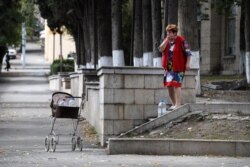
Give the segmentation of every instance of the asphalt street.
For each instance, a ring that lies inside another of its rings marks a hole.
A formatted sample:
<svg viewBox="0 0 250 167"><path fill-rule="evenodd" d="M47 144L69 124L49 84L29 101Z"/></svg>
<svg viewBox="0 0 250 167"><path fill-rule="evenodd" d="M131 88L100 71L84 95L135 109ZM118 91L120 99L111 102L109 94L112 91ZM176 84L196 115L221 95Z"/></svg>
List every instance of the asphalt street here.
<svg viewBox="0 0 250 167"><path fill-rule="evenodd" d="M50 131L52 126L51 121L51 111L49 107L52 92L49 89L49 85L47 77L49 73L49 64L45 61L38 45L28 43L28 48L34 52L27 52L26 57L26 63L24 67L19 56L16 60L10 60L11 68L9 72L3 70L4 64L0 76L0 166L3 167L88 167L175 167L250 167L250 158L240 157L223 157L201 156L166 156L144 155L109 155L106 148L101 148L85 141L83 135L79 130L79 134L83 139L83 150L71 151L70 139L70 136L63 136L61 140L66 145L58 145L55 152L46 152L44 149L44 140ZM55 126L55 130L59 133L63 133L67 134L72 132L72 120L67 119L57 120Z"/></svg>

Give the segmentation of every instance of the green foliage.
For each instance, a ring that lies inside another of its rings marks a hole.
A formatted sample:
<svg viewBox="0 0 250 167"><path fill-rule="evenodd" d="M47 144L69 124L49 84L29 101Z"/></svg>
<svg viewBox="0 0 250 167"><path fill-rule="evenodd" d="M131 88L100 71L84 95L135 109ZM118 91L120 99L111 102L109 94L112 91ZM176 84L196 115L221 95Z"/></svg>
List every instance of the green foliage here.
<svg viewBox="0 0 250 167"><path fill-rule="evenodd" d="M15 0L10 1L4 0L5 1L0 1L0 12L1 10L0 20L1 24L0 29L0 45L2 46L6 46L7 44L11 45L13 44L17 44L21 41L20 37L21 31L21 23L22 19L20 11L19 12L20 6L20 1L13 1Z"/></svg>
<svg viewBox="0 0 250 167"><path fill-rule="evenodd" d="M44 19L47 19L48 26L51 30L52 31L57 31L60 35L62 32L61 33L61 28L64 24L65 26L67 21L68 21L67 17L67 13L71 8L72 10L72 1L64 0L36 0L36 4L38 4L41 15Z"/></svg>
<svg viewBox="0 0 250 167"><path fill-rule="evenodd" d="M20 1L21 5L21 9L20 10L23 17L25 21L26 25L27 36L31 37L36 36L38 36L40 31L43 29L43 25L42 24L39 20L40 14L37 5L33 2L35 1L27 0L22 0Z"/></svg>
<svg viewBox="0 0 250 167"><path fill-rule="evenodd" d="M231 9L232 5L242 5L242 4L241 0L212 0L211 3L211 8L215 10L218 14L223 15L228 15ZM204 11L198 11L198 15L200 20L209 20L209 15L205 12L204 14ZM200 7L204 4L202 3L209 3L208 0L197 0L198 8L202 8ZM208 8L204 8L204 10L209 10Z"/></svg>
<svg viewBox="0 0 250 167"><path fill-rule="evenodd" d="M220 14L226 14L230 11L231 7L233 4L237 5L241 5L241 0L216 0L212 1L211 7L214 8L215 8L216 11Z"/></svg>
<svg viewBox="0 0 250 167"><path fill-rule="evenodd" d="M59 59L56 60L54 60L50 67L51 73L51 75L58 74L58 72L74 72L74 60L70 60L68 59L62 60L62 65ZM61 65L62 67L62 71L60 71Z"/></svg>

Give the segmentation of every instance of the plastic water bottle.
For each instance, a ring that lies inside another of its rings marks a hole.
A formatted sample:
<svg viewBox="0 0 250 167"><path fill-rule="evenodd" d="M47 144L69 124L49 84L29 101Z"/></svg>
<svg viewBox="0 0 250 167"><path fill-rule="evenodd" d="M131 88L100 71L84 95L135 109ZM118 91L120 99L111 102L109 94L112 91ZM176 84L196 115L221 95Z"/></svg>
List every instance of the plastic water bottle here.
<svg viewBox="0 0 250 167"><path fill-rule="evenodd" d="M70 98L69 103L70 108L71 107L75 107L76 106L75 99L74 98Z"/></svg>
<svg viewBox="0 0 250 167"><path fill-rule="evenodd" d="M166 112L166 102L163 100L161 100L158 105L158 117L159 117L165 114Z"/></svg>

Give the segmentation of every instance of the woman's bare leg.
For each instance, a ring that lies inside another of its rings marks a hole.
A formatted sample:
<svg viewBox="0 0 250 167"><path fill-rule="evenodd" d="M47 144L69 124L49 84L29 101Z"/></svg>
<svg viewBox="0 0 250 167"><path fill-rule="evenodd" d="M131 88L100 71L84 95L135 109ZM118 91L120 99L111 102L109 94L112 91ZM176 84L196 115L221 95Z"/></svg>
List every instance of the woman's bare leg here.
<svg viewBox="0 0 250 167"><path fill-rule="evenodd" d="M169 96L171 100L173 106L177 105L176 104L176 100L175 89L174 87L166 87L168 88Z"/></svg>
<svg viewBox="0 0 250 167"><path fill-rule="evenodd" d="M175 88L175 103L176 101L175 106L177 107L181 106L181 87L177 87L179 88Z"/></svg>

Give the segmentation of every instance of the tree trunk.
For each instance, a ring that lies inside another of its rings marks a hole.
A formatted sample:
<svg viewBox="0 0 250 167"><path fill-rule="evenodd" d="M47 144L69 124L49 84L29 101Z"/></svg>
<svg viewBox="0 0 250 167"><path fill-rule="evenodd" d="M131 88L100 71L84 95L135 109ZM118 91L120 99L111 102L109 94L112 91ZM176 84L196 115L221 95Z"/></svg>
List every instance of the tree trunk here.
<svg viewBox="0 0 250 167"><path fill-rule="evenodd" d="M134 25L134 32L133 51L134 60L133 61L134 66L139 67L139 66L143 66L142 57L142 52L143 54L142 48L143 44L142 31L142 0L133 0L135 1L134 6L135 4Z"/></svg>
<svg viewBox="0 0 250 167"><path fill-rule="evenodd" d="M177 24L178 22L178 0L168 0L168 24Z"/></svg>
<svg viewBox="0 0 250 167"><path fill-rule="evenodd" d="M86 0L84 5L83 3L84 9L83 24L84 44L83 42L84 46L86 62L86 68L92 68L91 59L91 47L90 40L91 42L90 37L90 31L89 27L90 23L89 12L90 8L88 3L89 0L87 0L87 3Z"/></svg>
<svg viewBox="0 0 250 167"><path fill-rule="evenodd" d="M180 34L184 36L189 44L192 54L190 65L191 68L194 68L199 69L199 63L200 57L199 53L198 34L198 24L196 18L197 13L196 12L197 5L197 1L193 1L179 0L178 11L178 16L179 34ZM200 77L199 73L200 73L198 70L198 74L196 77L196 94L199 95L201 94L200 81Z"/></svg>
<svg viewBox="0 0 250 167"><path fill-rule="evenodd" d="M245 35L246 51L246 61L245 65L246 69L246 73L247 83L250 84L250 33L249 29L250 25L250 2L249 0L245 0Z"/></svg>
<svg viewBox="0 0 250 167"><path fill-rule="evenodd" d="M151 0L152 10L152 20L153 38L153 66L156 67L161 67L161 52L159 52L158 48L160 44L161 36L162 25L161 20L161 0Z"/></svg>
<svg viewBox="0 0 250 167"><path fill-rule="evenodd" d="M96 64L96 55L95 57L97 49L96 46L97 46L96 43L96 39L95 37L97 32L96 31L96 21L95 12L95 8L94 4L95 4L94 0L90 0L88 1L89 9L89 31L90 41L90 45L91 49L90 47L91 60L90 64L92 67L90 68L95 68Z"/></svg>
<svg viewBox="0 0 250 167"><path fill-rule="evenodd" d="M84 8L84 4L85 0L83 1L74 0L73 3L73 5L74 9L72 14L71 15L72 18L76 18L77 24L77 43L76 50L77 48L77 60L78 68L79 68L86 65L86 61L84 51L84 46L83 41L84 43L83 25L83 20L84 14L82 9Z"/></svg>
<svg viewBox="0 0 250 167"><path fill-rule="evenodd" d="M165 29L168 24L168 6L169 0L164 0L164 17L163 21L162 34L162 38L161 36L162 40L163 40L166 35L166 33Z"/></svg>
<svg viewBox="0 0 250 167"><path fill-rule="evenodd" d="M124 52L122 48L122 0L112 0L112 9L111 7L112 13L111 12L112 20L112 52L113 62L113 66L123 66L125 65L124 60Z"/></svg>
<svg viewBox="0 0 250 167"><path fill-rule="evenodd" d="M112 55L111 32L111 0L98 0L97 3L97 19L98 27L97 25L98 39L98 45L99 67L104 66L112 66Z"/></svg>
<svg viewBox="0 0 250 167"><path fill-rule="evenodd" d="M151 8L151 1L149 0L143 0L142 3L143 7L142 12L143 10L143 19L142 17L143 25L143 66L152 66L153 64L153 60L152 43L152 25Z"/></svg>
<svg viewBox="0 0 250 167"><path fill-rule="evenodd" d="M80 58L79 56L80 67L86 67L86 61L85 52L84 39L83 26L82 21L80 25L79 36L79 43L80 55L79 54Z"/></svg>

